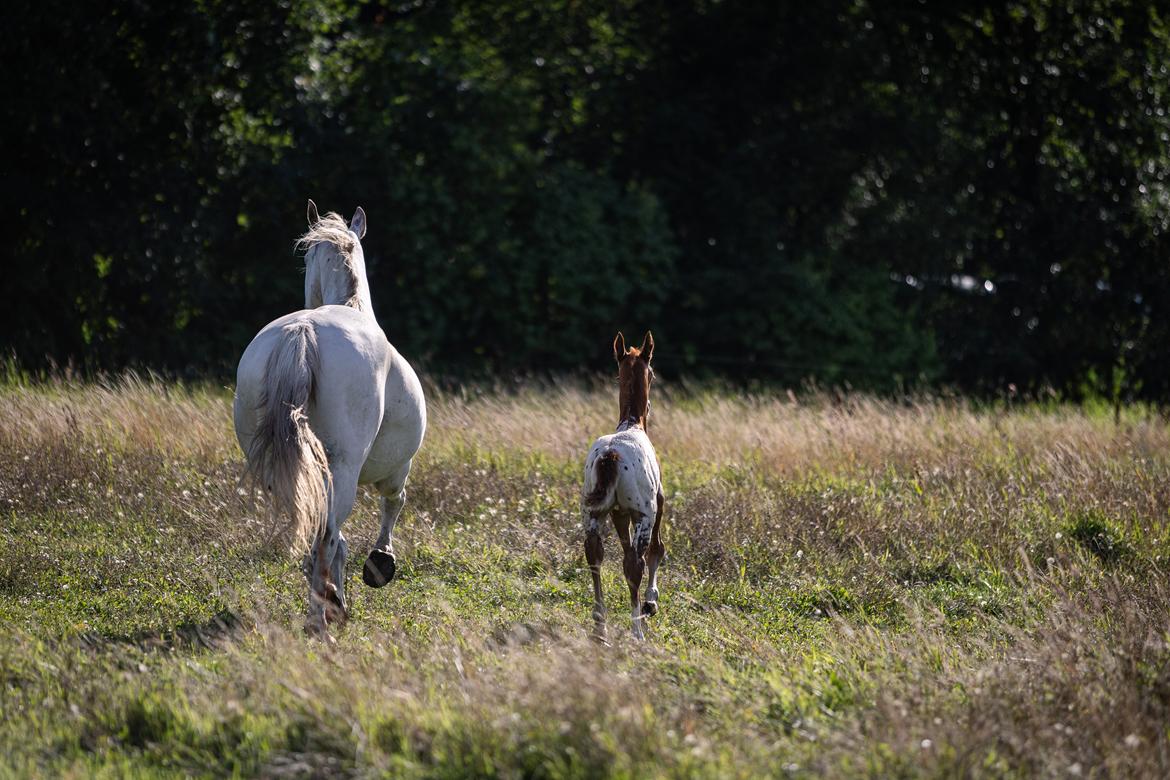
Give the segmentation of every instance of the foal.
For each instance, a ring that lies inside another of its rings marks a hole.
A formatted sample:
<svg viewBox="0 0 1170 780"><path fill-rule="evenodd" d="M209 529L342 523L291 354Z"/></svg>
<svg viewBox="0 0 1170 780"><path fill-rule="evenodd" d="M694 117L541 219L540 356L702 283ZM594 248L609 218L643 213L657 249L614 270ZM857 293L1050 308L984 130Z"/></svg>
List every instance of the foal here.
<svg viewBox="0 0 1170 780"><path fill-rule="evenodd" d="M651 366L654 344L652 335L648 331L641 348L626 348L623 335L619 332L613 343L614 357L619 367L619 423L615 433L600 437L593 445L586 460L582 507L586 532L585 551L593 580L595 635L604 640L606 631L600 572L603 559L602 522L607 513L611 516L624 553L623 567L630 593L633 637L644 640L643 619L656 614L659 595L655 575L666 550L659 534L664 503L660 472L655 452L646 432L649 409L649 390L654 375ZM650 572L644 602L639 604L638 589L646 567Z"/></svg>

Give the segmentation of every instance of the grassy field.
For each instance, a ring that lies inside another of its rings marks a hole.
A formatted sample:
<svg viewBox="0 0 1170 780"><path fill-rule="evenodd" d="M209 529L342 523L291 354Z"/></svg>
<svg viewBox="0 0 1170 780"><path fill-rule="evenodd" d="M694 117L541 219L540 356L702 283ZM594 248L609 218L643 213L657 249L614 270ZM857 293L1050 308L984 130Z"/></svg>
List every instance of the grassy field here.
<svg viewBox="0 0 1170 780"><path fill-rule="evenodd" d="M230 391L127 380L106 385L8 382L0 398L0 776L195 775L455 777L1064 776L1165 776L1170 770L1170 592L1170 429L1131 410L1120 420L1070 408L975 409L961 402L924 399L903 406L860 398L804 401L656 386L651 431L662 461L668 501L660 607L644 644L629 640L617 542L609 533L605 577L612 647L590 642L590 588L577 505L582 457L594 437L613 429L615 388L531 387L508 393L429 394L431 424L396 535L400 579L378 592L360 584L360 562L376 533L376 501L365 495L345 527L357 564L350 567L351 620L332 648L302 636L304 579L236 488L242 460L230 428Z"/></svg>

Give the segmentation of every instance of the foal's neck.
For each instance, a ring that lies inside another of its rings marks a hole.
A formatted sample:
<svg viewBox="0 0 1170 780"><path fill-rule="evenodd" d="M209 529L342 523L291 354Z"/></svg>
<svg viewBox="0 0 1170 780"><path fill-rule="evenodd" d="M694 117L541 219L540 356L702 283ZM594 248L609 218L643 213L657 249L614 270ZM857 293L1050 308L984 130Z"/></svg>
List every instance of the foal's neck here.
<svg viewBox="0 0 1170 780"><path fill-rule="evenodd" d="M646 422L649 410L649 389L647 380L638 381L627 371L623 370L619 375L619 418L618 431L636 427L646 430Z"/></svg>
<svg viewBox="0 0 1170 780"><path fill-rule="evenodd" d="M626 430L635 427L645 430L648 412L648 408L641 410L636 410L634 403L628 402L620 409L619 420L617 428L618 431Z"/></svg>
<svg viewBox="0 0 1170 780"><path fill-rule="evenodd" d="M617 433L635 428L645 431L644 418L639 418L631 416L622 419L615 430Z"/></svg>

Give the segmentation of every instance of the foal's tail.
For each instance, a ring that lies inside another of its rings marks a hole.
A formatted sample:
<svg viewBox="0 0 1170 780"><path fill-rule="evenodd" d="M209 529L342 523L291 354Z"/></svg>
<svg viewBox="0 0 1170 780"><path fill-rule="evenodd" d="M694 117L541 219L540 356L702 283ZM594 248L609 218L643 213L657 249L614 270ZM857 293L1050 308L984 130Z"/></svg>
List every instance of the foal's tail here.
<svg viewBox="0 0 1170 780"><path fill-rule="evenodd" d="M601 508L610 504L617 485L618 469L620 457L618 451L610 449L601 454L594 463L592 479L593 487L583 496L583 503L588 508Z"/></svg>
<svg viewBox="0 0 1170 780"><path fill-rule="evenodd" d="M327 522L329 497L332 489L332 481L324 446L308 424L307 407L314 389L314 379L319 363L315 330L309 323L294 323L283 327L278 342L268 358L258 412L260 420L247 452L246 480L267 490L271 498L272 518L286 530L295 550L308 550L324 531Z"/></svg>

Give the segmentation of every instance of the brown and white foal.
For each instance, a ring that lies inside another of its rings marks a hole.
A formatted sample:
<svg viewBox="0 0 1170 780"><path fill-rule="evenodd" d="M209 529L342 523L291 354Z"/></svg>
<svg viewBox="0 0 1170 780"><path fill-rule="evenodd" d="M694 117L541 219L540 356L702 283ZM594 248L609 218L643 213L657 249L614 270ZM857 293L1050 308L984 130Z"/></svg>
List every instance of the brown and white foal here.
<svg viewBox="0 0 1170 780"><path fill-rule="evenodd" d="M630 591L633 637L644 639L642 620L657 613L658 592L655 574L666 550L660 535L664 499L660 472L655 451L646 433L650 387L653 377L651 363L654 347L653 337L648 331L641 348L626 348L623 335L619 332L613 342L614 357L619 367L619 423L615 433L600 437L593 445L586 460L582 506L586 536L585 551L593 580L595 632L598 638L604 638L606 630L600 571L604 555L602 525L607 514L611 516L624 553L624 571ZM644 603L639 602L638 589L646 568L649 574Z"/></svg>

